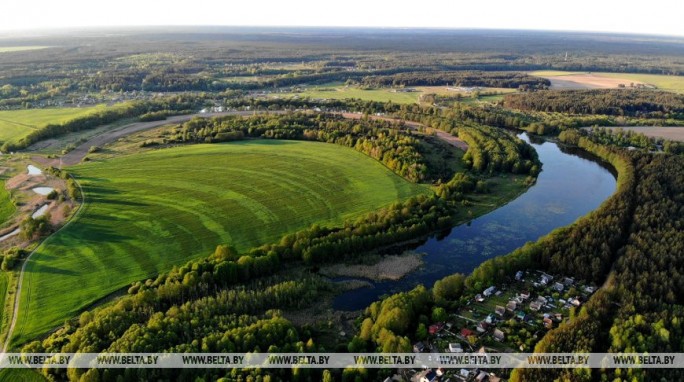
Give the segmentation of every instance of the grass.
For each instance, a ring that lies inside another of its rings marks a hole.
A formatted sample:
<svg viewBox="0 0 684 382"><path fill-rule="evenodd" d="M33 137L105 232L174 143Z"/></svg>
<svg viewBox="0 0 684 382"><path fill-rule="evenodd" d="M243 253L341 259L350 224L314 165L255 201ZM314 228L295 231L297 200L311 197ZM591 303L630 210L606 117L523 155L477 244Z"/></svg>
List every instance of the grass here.
<svg viewBox="0 0 684 382"><path fill-rule="evenodd" d="M641 82L652 85L659 89L664 90L682 93L684 93L684 76L659 75L651 74L618 73L592 72L593 75L605 77L622 79ZM575 72L553 71L535 71L530 73L532 75L553 77L570 75L575 74L586 74L586 72Z"/></svg>
<svg viewBox="0 0 684 382"><path fill-rule="evenodd" d="M13 368L11 369L4 369L0 370L0 382L43 382L47 381L40 373L34 370L27 368Z"/></svg>
<svg viewBox="0 0 684 382"><path fill-rule="evenodd" d="M355 87L346 87L342 85L330 85L326 86L321 86L307 89L301 92L280 94L280 96L289 97L297 96L302 97L329 99L342 99L355 98L370 101L386 102L390 101L394 103L407 104L417 103L420 92L413 92L403 93L391 92L390 89L371 89L367 90Z"/></svg>
<svg viewBox="0 0 684 382"><path fill-rule="evenodd" d="M0 184L0 226L6 222L15 212L16 208L11 198L11 194L4 186L4 180Z"/></svg>
<svg viewBox="0 0 684 382"><path fill-rule="evenodd" d="M188 260L206 256L220 243L231 243L242 251L257 245L278 240L282 235L308 227L313 223L331 226L413 195L430 192L428 186L408 183L374 160L349 148L325 143L265 140L253 140L226 144L183 146L85 163L70 169L80 181L86 193L86 202L80 214L66 227L46 240L27 265L13 344L21 344L55 327L99 299L135 281L156 275Z"/></svg>
<svg viewBox="0 0 684 382"><path fill-rule="evenodd" d="M50 46L19 46L1 47L0 45L0 53L11 52L23 51L38 50L43 49L50 48Z"/></svg>
<svg viewBox="0 0 684 382"><path fill-rule="evenodd" d="M0 143L15 142L28 135L31 131L42 128L48 124L56 124L65 122L74 118L86 115L94 111L102 110L105 106L100 104L100 106L79 108L32 109L24 110L20 110L0 111Z"/></svg>
<svg viewBox="0 0 684 382"><path fill-rule="evenodd" d="M403 104L409 104L418 103L420 95L429 94L435 94L445 96L454 96L458 93L461 93L464 102L476 102L470 96L469 92L459 92L447 90L445 86L429 86L409 87L417 91L409 92L394 92L391 88L364 89L352 86L348 87L341 84L331 84L314 87L310 87L301 92L277 94L279 96L288 98L296 96L303 97L327 99L342 99L355 98L370 101L386 102L390 101L394 103ZM482 88L480 92L514 93L516 89L495 88ZM487 101L493 101L504 98L501 94L494 96L482 96L480 100Z"/></svg>

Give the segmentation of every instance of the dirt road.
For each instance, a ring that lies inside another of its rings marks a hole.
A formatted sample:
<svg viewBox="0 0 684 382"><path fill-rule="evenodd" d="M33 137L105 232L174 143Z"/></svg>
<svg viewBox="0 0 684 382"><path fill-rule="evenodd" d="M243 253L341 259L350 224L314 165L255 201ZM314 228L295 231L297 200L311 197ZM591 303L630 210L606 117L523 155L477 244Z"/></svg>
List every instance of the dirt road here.
<svg viewBox="0 0 684 382"><path fill-rule="evenodd" d="M138 122L123 126L113 130L107 131L91 138L78 146L73 150L61 157L61 164L64 165L73 165L78 163L87 155L89 150L92 146L96 146L100 147L115 141L120 138L131 134L170 124L176 124L188 121L195 117L211 117L233 115L249 116L256 113L253 111L229 111L231 112L213 113L203 113L174 116L168 118L164 120L147 122ZM56 159L49 161L42 160L40 162L46 165L59 166L60 160Z"/></svg>

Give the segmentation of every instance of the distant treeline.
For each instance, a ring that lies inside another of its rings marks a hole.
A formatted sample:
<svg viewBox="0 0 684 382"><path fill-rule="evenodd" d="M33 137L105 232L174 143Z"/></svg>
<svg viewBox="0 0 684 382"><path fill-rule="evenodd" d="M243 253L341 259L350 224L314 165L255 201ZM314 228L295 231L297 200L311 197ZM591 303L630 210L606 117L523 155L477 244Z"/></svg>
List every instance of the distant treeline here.
<svg viewBox="0 0 684 382"><path fill-rule="evenodd" d="M505 96L503 104L507 107L521 110L577 114L598 114L616 116L627 116L643 118L659 118L684 119L684 95L660 91L638 90L569 90L561 91L553 90L527 93L523 94L510 94Z"/></svg>
<svg viewBox="0 0 684 382"><path fill-rule="evenodd" d="M494 72L472 71L440 71L428 72L415 71L383 76L376 75L364 77L361 81L363 85L376 87L389 86L441 86L450 85L454 86L475 87L518 88L525 89L543 89L550 86L550 81L543 78L531 76L525 73L515 72Z"/></svg>

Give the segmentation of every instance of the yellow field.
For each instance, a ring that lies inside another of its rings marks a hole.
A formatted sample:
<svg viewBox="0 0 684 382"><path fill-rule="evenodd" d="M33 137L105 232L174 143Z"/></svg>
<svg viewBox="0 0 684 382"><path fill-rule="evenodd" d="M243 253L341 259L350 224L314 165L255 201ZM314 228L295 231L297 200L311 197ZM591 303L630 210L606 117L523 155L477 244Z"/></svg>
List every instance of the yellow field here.
<svg viewBox="0 0 684 382"><path fill-rule="evenodd" d="M662 90L684 93L684 76L677 76L646 74L622 73L602 73L551 71L534 71L529 73L535 76L547 78L554 82L554 80L569 81L579 84L578 89L582 85L587 85L584 87L616 87L617 83L622 83L628 86L631 82L649 85ZM602 78L605 86L599 86Z"/></svg>

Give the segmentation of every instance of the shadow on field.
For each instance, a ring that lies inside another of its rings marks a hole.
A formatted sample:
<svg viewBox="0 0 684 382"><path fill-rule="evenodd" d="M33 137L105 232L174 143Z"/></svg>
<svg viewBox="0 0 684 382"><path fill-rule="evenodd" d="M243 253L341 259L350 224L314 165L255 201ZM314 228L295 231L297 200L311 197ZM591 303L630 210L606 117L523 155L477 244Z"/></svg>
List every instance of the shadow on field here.
<svg viewBox="0 0 684 382"><path fill-rule="evenodd" d="M40 264L33 269L29 271L27 267L26 273L41 273L56 274L70 276L75 276L79 274L70 270L58 268L50 266L44 264Z"/></svg>

